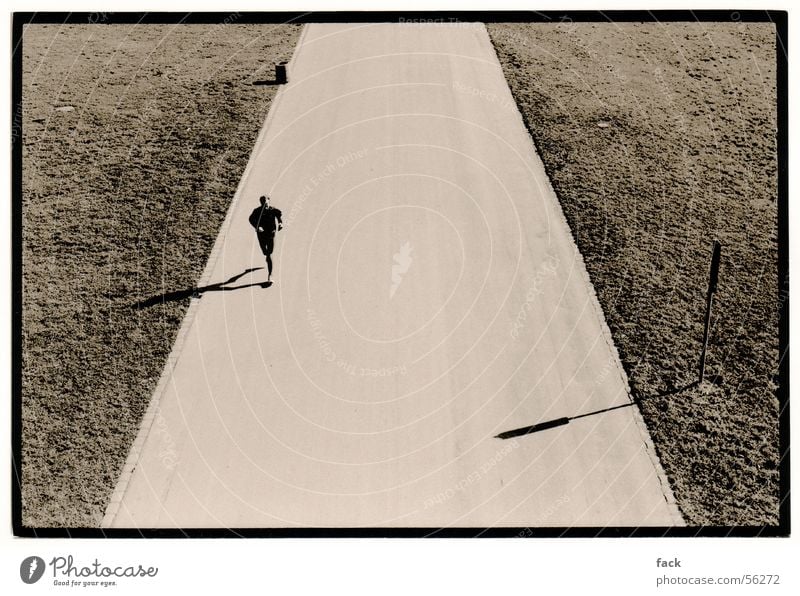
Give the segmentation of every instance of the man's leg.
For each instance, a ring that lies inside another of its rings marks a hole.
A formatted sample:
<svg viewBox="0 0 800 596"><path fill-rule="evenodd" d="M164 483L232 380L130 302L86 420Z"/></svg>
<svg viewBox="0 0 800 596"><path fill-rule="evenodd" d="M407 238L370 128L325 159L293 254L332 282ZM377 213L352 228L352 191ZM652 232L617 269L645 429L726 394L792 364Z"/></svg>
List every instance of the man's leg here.
<svg viewBox="0 0 800 596"><path fill-rule="evenodd" d="M265 240L264 251L268 268L268 280L270 282L273 268L273 265L271 257L274 247L274 237L270 235Z"/></svg>

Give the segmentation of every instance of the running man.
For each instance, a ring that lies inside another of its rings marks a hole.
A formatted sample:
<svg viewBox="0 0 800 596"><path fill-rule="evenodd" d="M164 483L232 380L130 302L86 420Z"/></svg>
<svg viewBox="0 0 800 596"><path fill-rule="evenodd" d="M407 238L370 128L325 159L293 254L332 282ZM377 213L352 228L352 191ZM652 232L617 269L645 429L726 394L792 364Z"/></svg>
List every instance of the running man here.
<svg viewBox="0 0 800 596"><path fill-rule="evenodd" d="M274 248L274 238L276 231L282 229L281 211L270 206L268 197L261 195L260 200L261 206L256 208L251 214L249 218L250 224L255 228L259 245L266 258L266 262L268 267L268 281L271 281L271 276L273 268L272 260L271 256Z"/></svg>

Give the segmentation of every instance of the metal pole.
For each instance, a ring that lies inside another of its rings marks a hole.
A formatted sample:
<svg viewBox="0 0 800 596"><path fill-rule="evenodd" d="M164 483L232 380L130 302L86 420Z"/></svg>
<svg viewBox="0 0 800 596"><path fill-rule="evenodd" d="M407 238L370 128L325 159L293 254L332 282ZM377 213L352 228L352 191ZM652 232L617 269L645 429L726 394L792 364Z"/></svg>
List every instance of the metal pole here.
<svg viewBox="0 0 800 596"><path fill-rule="evenodd" d="M702 348L699 367L699 381L701 384L704 380L706 355L709 336L711 315L714 294L717 288L721 251L721 245L718 240L714 240L711 266L709 283L707 295L707 301Z"/></svg>

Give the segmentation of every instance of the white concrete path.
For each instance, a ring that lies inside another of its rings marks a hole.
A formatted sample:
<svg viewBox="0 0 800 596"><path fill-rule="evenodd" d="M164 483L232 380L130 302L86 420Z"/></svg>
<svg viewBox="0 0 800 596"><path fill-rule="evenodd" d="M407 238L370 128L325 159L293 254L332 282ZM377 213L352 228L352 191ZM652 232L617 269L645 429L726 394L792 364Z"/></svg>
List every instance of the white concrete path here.
<svg viewBox="0 0 800 596"><path fill-rule="evenodd" d="M582 262L482 25L307 25L290 68L290 82L276 98L202 282L218 283L264 263L247 217L265 192L284 213L285 227L276 240L274 285L267 289L252 284L266 280L265 269L249 272L231 285L239 290L209 292L195 300L103 524L115 527L359 527L625 526L682 524L636 408L631 406L509 441L494 437L502 431L629 402L627 385Z"/></svg>

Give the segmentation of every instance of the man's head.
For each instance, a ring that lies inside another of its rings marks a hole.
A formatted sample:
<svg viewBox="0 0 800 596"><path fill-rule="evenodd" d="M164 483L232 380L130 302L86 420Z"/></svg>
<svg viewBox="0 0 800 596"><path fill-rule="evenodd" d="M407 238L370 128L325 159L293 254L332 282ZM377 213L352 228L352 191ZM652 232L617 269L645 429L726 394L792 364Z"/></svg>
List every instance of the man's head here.
<svg viewBox="0 0 800 596"><path fill-rule="evenodd" d="M261 196L260 198L260 202L262 206L268 206L269 202L269 198L265 196Z"/></svg>

